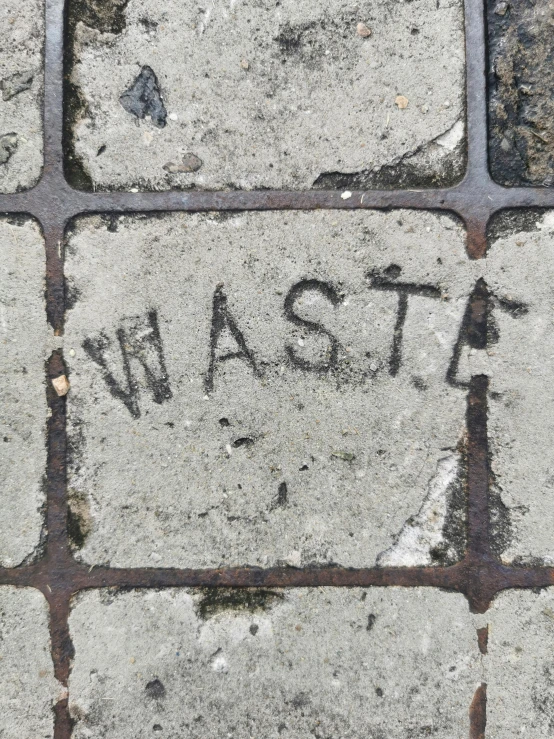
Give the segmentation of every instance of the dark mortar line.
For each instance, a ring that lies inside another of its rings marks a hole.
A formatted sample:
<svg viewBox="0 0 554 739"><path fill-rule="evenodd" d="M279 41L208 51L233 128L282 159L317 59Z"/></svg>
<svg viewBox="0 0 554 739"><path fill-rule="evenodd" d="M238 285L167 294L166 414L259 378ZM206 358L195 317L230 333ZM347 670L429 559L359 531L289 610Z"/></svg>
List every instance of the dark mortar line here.
<svg viewBox="0 0 554 739"><path fill-rule="evenodd" d="M491 550L489 524L489 463L487 421L487 396L489 381L487 376L481 375L471 377L467 399L466 423L468 438L467 452L468 466L468 496L469 500L468 519L468 556L471 560L479 561L490 556Z"/></svg>
<svg viewBox="0 0 554 739"><path fill-rule="evenodd" d="M487 683L481 683L477 688L470 706L469 712L470 728L469 739L485 739L485 734L487 719L487 715L486 711L487 705Z"/></svg>
<svg viewBox="0 0 554 739"><path fill-rule="evenodd" d="M54 565L48 555L31 566L0 569L0 586L35 587L47 596L65 594L70 597L83 590L108 588L159 589L184 587L245 588L267 587L276 588L332 587L435 587L464 594L469 600L473 584L472 576L479 575L485 587L481 588L482 598L472 610L479 613L485 613L495 595L506 589L537 589L554 585L554 566L519 567L503 564L491 557L483 558L478 562L469 556L449 567L377 567L363 568L327 567L287 568L279 567L264 569L249 567L198 569L160 568L113 568L81 564L67 554Z"/></svg>

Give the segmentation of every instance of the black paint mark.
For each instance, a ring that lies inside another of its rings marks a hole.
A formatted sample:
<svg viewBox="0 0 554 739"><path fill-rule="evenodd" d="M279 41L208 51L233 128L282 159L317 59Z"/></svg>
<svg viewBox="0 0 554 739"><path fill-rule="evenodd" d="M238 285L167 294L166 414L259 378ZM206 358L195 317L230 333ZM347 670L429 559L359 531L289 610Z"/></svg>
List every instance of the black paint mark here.
<svg viewBox="0 0 554 739"><path fill-rule="evenodd" d="M219 419L219 424L223 427L229 427L230 425L230 423L228 419L224 417Z"/></svg>
<svg viewBox="0 0 554 739"><path fill-rule="evenodd" d="M163 684L158 678L148 682L145 688L145 691L148 697L154 699L158 700L164 698L166 694L165 686Z"/></svg>
<svg viewBox="0 0 554 739"><path fill-rule="evenodd" d="M499 333L492 313L495 303L502 310L517 319L528 314L528 306L523 303L504 298L500 298L490 291L484 279L480 278L476 283L469 297L451 359L446 375L447 382L454 387L463 388L469 387L469 381L459 380L457 376L461 354L464 346L479 350L483 350L499 341Z"/></svg>
<svg viewBox="0 0 554 739"><path fill-rule="evenodd" d="M499 308L506 312L516 319L524 316L528 314L529 309L527 305L510 299L497 297L495 295Z"/></svg>
<svg viewBox="0 0 554 739"><path fill-rule="evenodd" d="M291 362L300 369L313 372L328 372L337 366L340 344L336 337L321 324L301 318L295 312L294 308L296 300L303 296L304 292L313 291L318 292L336 307L341 303L342 299L331 284L314 279L309 279L300 282L292 286L287 295L284 302L284 312L287 319L297 326L329 338L328 361L320 364L314 364L298 356L291 345L286 345L286 351Z"/></svg>
<svg viewBox="0 0 554 739"><path fill-rule="evenodd" d="M125 10L130 0L73 0L70 5L72 25L76 24L77 20L103 33L121 34L126 26Z"/></svg>
<svg viewBox="0 0 554 739"><path fill-rule="evenodd" d="M254 375L258 377L261 375L254 356L248 347L243 334L238 327L228 308L227 298L223 291L223 286L218 284L213 297L213 308L210 338L210 358L208 370L204 382L206 393L212 392L214 385L214 375L217 363L237 359L245 360L252 368ZM215 356L221 335L226 329L230 332L238 347L238 351L228 353L219 357Z"/></svg>
<svg viewBox="0 0 554 739"><path fill-rule="evenodd" d="M2 99L7 102L20 93L30 89L34 78L34 71L25 71L23 72L18 72L4 79L0 83L0 87L2 90Z"/></svg>
<svg viewBox="0 0 554 739"><path fill-rule="evenodd" d="M440 289L431 285L420 285L412 283L397 283L396 280L402 271L400 266L392 264L381 272L374 270L368 274L372 288L387 291L394 291L398 293L398 302L397 315L393 337L393 343L389 360L389 374L393 376L397 375L402 362L402 349L403 329L407 315L409 295L438 299L442 296Z"/></svg>
<svg viewBox="0 0 554 739"><path fill-rule="evenodd" d="M288 501L288 488L286 482L281 482L279 485L277 495L274 500L271 506L270 510L273 510L277 508L282 508L286 506Z"/></svg>
<svg viewBox="0 0 554 739"><path fill-rule="evenodd" d="M0 137L0 165L6 164L15 152L18 146L18 135L14 132L10 132Z"/></svg>
<svg viewBox="0 0 554 739"><path fill-rule="evenodd" d="M254 439L250 437L242 437L235 440L232 445L233 448L239 448L244 446L249 447L247 446L252 446L254 443Z"/></svg>
<svg viewBox="0 0 554 739"><path fill-rule="evenodd" d="M126 388L122 387L108 367L107 355L111 352L112 340L103 332L94 338L87 338L83 343L83 348L89 356L102 370L104 379L112 396L122 401L133 417L137 419L141 416L139 405L139 389L138 382L131 369L131 360L135 360L142 366L148 387L156 403L160 404L172 397L163 352L163 346L159 330L157 312L153 309L145 317L141 316L124 319L116 334L121 354L126 384Z"/></svg>
<svg viewBox="0 0 554 739"><path fill-rule="evenodd" d="M368 619L366 629L367 631L371 631L373 628L375 624L376 620L376 615L372 613L368 615Z"/></svg>
<svg viewBox="0 0 554 739"><path fill-rule="evenodd" d="M148 66L143 66L140 73L135 80L129 89L122 94L119 99L121 104L125 110L140 119L150 116L153 123L160 128L164 128L166 124L167 114L162 98L157 78L153 70Z"/></svg>
<svg viewBox="0 0 554 739"><path fill-rule="evenodd" d="M252 613L270 610L276 604L283 601L285 597L283 593L270 590L247 588L216 588L207 587L200 589L201 598L195 606L199 617L206 620L219 614L231 611L246 611Z"/></svg>

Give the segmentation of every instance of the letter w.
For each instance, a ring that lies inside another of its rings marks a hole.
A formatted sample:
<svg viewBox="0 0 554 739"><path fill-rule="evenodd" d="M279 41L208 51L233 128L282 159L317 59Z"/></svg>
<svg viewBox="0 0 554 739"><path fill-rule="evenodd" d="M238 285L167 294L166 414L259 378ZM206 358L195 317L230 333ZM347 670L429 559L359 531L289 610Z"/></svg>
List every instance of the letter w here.
<svg viewBox="0 0 554 739"><path fill-rule="evenodd" d="M113 341L102 331L96 338L87 338L83 343L83 348L90 358L101 368L103 378L112 396L123 402L133 418L139 418L141 414L139 406L139 383L132 370L132 360L142 366L146 383L152 395L154 402L160 404L172 397L163 354L163 346L159 330L157 312L152 310L145 316L138 316L123 319L116 333L122 360L126 386L122 387L108 367L108 357L112 352Z"/></svg>

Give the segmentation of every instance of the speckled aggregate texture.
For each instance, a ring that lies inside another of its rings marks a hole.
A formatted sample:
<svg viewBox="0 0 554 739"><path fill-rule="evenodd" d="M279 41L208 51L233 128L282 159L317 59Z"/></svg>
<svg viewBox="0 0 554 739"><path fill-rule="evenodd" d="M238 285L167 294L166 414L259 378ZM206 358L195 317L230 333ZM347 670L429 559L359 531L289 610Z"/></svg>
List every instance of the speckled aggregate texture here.
<svg viewBox="0 0 554 739"><path fill-rule="evenodd" d="M554 442L554 412L552 396L552 358L554 354L553 324L554 316L554 257L552 251L554 243L554 218L552 212L523 212L517 217L513 214L498 218L487 261L497 266L489 278L491 289L520 306L496 303L492 316L496 325L497 341L490 347L488 372L492 377L489 411L489 430L493 483L500 491L507 507L504 560L524 564L540 561L554 565L554 541L552 537L554 468L552 462L552 446Z"/></svg>
<svg viewBox="0 0 554 739"><path fill-rule="evenodd" d="M30 188L37 182L42 170L43 145L42 137L43 55L44 33L44 0L3 0L0 4L0 192L11 193Z"/></svg>
<svg viewBox="0 0 554 739"><path fill-rule="evenodd" d="M464 256L464 231L454 218L399 210L392 213L279 213L83 219L77 222L66 250L66 273L73 307L67 313L65 344L72 388L69 398L69 494L81 557L90 562L126 566L306 565L312 563L369 566L393 544L404 523L442 483L442 510L430 510L431 545L419 539L420 554L394 552L394 564L435 564L455 561L463 552L465 501L463 489L458 497L459 541L444 538L446 488L461 482L465 432L465 390L445 382L452 351L479 265ZM397 368L391 362L400 299L394 288L378 290L379 279L432 289L432 294L409 295ZM460 378L468 380L467 362L460 362Z"/></svg>
<svg viewBox="0 0 554 739"><path fill-rule="evenodd" d="M44 301L44 280L45 260L43 240L38 226L30 220L13 220L0 218L0 242L2 246L2 268L0 272L0 369L2 380L0 392L0 499L2 510L0 521L0 565L15 566L34 553L40 542L44 496L42 486L46 460L46 441L45 437L47 410L44 380L44 368L48 353L48 337Z"/></svg>
<svg viewBox="0 0 554 739"><path fill-rule="evenodd" d="M503 739L507 737L550 737L554 726L554 663L550 646L554 635L554 593L552 588L546 588L538 593L513 591L499 595L485 617L489 623L488 655L485 659L487 690L487 739Z"/></svg>
<svg viewBox="0 0 554 739"><path fill-rule="evenodd" d="M70 683L71 713L76 721L74 738L111 737L134 739L156 736L282 738L327 737L404 739L408 736L467 737L469 733L468 708L479 676L477 643L471 617L462 597L423 589L410 590L377 588L366 591L359 589L300 589L289 591L262 591L249 602L244 591L196 592L192 591L136 592L121 594L95 592L78 597L70 621L76 651Z"/></svg>
<svg viewBox="0 0 554 739"><path fill-rule="evenodd" d="M48 624L48 610L45 598L36 590L2 586L0 590L0 693L0 736L4 739L51 739L53 735L53 706L59 691L54 676L50 652Z"/></svg>
<svg viewBox="0 0 554 739"><path fill-rule="evenodd" d="M490 122L489 137L491 172L496 181L504 185L513 186L521 185L550 186L554 184L553 102L552 91L554 80L551 63L554 47L552 31L553 9L550 0L508 3L496 0L487 0L489 39L489 110Z"/></svg>
<svg viewBox="0 0 554 739"><path fill-rule="evenodd" d="M228 189L338 187L356 184L371 187L438 186L460 180L464 170L465 122L463 6L461 0L367 1L213 0L202 4L151 0L103 3L74 0L68 117L74 149L68 160L68 171L78 185L90 189L166 189L179 188ZM131 103L130 89L148 91L148 101Z"/></svg>

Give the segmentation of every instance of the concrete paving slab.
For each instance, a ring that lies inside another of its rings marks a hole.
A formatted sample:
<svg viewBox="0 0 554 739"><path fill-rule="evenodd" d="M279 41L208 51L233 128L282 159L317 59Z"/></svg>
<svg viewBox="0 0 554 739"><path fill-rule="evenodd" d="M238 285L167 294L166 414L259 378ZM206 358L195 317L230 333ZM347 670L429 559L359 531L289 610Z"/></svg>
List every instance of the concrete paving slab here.
<svg viewBox="0 0 554 739"><path fill-rule="evenodd" d="M554 666L551 647L554 636L554 593L552 588L547 588L538 593L527 591L512 591L500 594L485 617L489 623L488 653L485 658L487 687L487 737L498 739L506 737L546 737L551 735L554 725Z"/></svg>
<svg viewBox="0 0 554 739"><path fill-rule="evenodd" d="M491 317L493 321L488 372L493 377L489 405L489 431L494 495L500 496L495 515L504 519L498 551L504 561L522 564L554 564L554 540L551 523L554 519L552 446L554 442L554 400L552 392L552 358L554 354L554 292L554 260L552 253L554 238L554 220L552 212L518 211L501 217L494 222L487 261L489 290L497 295Z"/></svg>
<svg viewBox="0 0 554 739"><path fill-rule="evenodd" d="M53 738L53 706L58 697L59 686L55 678L50 652L47 602L37 590L1 586L0 591L0 683L2 687L0 694L0 735L5 739L49 739Z"/></svg>
<svg viewBox="0 0 554 739"><path fill-rule="evenodd" d="M476 633L464 597L421 589L325 589L278 591L219 590L110 593L98 590L79 597L69 620L76 652L70 682L70 711L76 722L75 739L109 736L132 739L155 736L287 738L323 737L403 739L407 736L466 737L470 734L468 710L480 675Z"/></svg>
<svg viewBox="0 0 554 739"><path fill-rule="evenodd" d="M93 217L78 221L69 237L65 262L71 305L66 318L65 351L70 373L69 414L69 492L75 543L85 561L119 566L188 566L341 564L347 566L450 564L463 556L465 545L465 389L447 381L453 350L480 264L466 259L463 230L455 219L431 213L401 211L389 213L314 212L174 215L155 217ZM461 361L458 381L470 377Z"/></svg>
<svg viewBox="0 0 554 739"><path fill-rule="evenodd" d="M0 6L0 113L0 192L11 193L32 187L39 180L43 163L42 103L43 87L44 0L3 0Z"/></svg>
<svg viewBox="0 0 554 739"><path fill-rule="evenodd" d="M0 518L0 565L15 566L32 555L40 544L43 521L42 507L45 499L43 488L46 460L46 432L47 408L45 389L45 363L49 354L50 333L46 320L44 294L45 256L43 240L38 225L28 219L11 219L1 218L0 223L0 240L2 244L2 269L0 273L0 370L3 380L0 392L0 498L3 514Z"/></svg>
<svg viewBox="0 0 554 739"><path fill-rule="evenodd" d="M321 0L299 3L294 0L213 0L195 5L177 1L74 0L69 20L73 40L68 109L75 141L68 162L69 176L76 185L89 189L123 189L166 190L176 188L227 189L281 188L286 189L440 186L460 180L465 166L465 117L463 4L461 0L415 0L411 2Z"/></svg>

